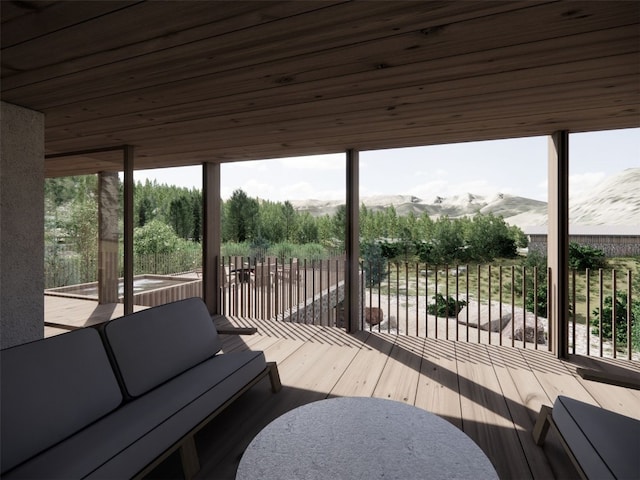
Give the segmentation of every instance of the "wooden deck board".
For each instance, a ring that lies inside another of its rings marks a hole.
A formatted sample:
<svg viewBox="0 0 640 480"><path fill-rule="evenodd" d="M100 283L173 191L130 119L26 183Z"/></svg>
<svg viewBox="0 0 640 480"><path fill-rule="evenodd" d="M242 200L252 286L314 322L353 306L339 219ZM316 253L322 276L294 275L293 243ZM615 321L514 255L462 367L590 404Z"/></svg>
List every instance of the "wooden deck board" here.
<svg viewBox="0 0 640 480"><path fill-rule="evenodd" d="M416 397L421 364L424 345L422 340L414 337L397 337L389 355L388 360L384 366L378 383L373 393L373 397L384 398L400 401L414 405Z"/></svg>
<svg viewBox="0 0 640 480"><path fill-rule="evenodd" d="M450 341L443 340L425 339L415 406L437 414L446 419L462 430L462 418L458 380L457 366L454 343Z"/></svg>
<svg viewBox="0 0 640 480"><path fill-rule="evenodd" d="M373 396L374 392L393 346L395 342L394 338L389 339L373 334L362 332L358 332L354 337L362 339L363 344L352 362L331 391L331 396Z"/></svg>
<svg viewBox="0 0 640 480"><path fill-rule="evenodd" d="M455 346L458 370L463 431L479 444L492 462L500 478L533 478L525 455L516 432L514 421L509 410L499 381L487 351L488 346L458 342Z"/></svg>
<svg viewBox="0 0 640 480"><path fill-rule="evenodd" d="M437 414L460 428L472 438L488 456L502 478L577 478L577 473L552 431L543 447L535 446L531 433L541 405L552 405L557 395L564 395L598 405L628 416L640 417L640 391L582 379L576 372L576 367L589 367L617 373L625 371L640 372L640 363L619 359L596 359L572 356L569 360L559 360L546 351L403 336L372 332L349 334L338 328L250 319L227 318L230 326L257 327L258 333L249 336L223 335L223 351L263 350L268 361L277 361L283 386L281 393L273 394L266 379L246 393L196 436L202 469L197 478L233 479L242 454L255 435L271 421L289 410L314 401L337 396L373 396L403 401ZM65 306L54 301L55 311L71 320L71 324L84 324L97 305ZM162 478L181 478L178 455L169 458L150 476Z"/></svg>
<svg viewBox="0 0 640 480"><path fill-rule="evenodd" d="M541 386L531 371L525 368L520 349L493 347L487 350L492 363L510 414L514 424L515 430L531 471L533 478L574 478L577 473L572 467L558 475L554 473L543 449L536 446L531 433L542 404L550 404L547 396L541 390ZM566 455L559 444L552 444L552 452L561 451L561 455Z"/></svg>

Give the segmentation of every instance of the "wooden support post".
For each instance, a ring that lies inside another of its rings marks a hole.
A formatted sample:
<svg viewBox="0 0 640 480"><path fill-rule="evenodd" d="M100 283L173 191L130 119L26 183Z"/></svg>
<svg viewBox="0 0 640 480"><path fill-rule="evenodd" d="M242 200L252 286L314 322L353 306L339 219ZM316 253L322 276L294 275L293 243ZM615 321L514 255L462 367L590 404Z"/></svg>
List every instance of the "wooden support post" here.
<svg viewBox="0 0 640 480"><path fill-rule="evenodd" d="M98 300L99 304L119 303L118 254L118 187L119 183L118 172L98 172Z"/></svg>
<svg viewBox="0 0 640 480"><path fill-rule="evenodd" d="M221 314L220 295L221 276L220 272L221 232L221 164L208 162L203 164L203 287L203 298L211 315Z"/></svg>
<svg viewBox="0 0 640 480"><path fill-rule="evenodd" d="M345 246L347 263L345 274L345 300L346 326L347 332L359 331L360 323L359 319L360 315L359 308L360 301L359 248L359 152L353 148L346 151L346 221Z"/></svg>
<svg viewBox="0 0 640 480"><path fill-rule="evenodd" d="M133 261L133 241L134 219L134 181L133 177L134 163L134 148L130 145L124 145L124 233L123 237L124 249L124 315L133 313L133 278L134 274Z"/></svg>
<svg viewBox="0 0 640 480"><path fill-rule="evenodd" d="M269 371L269 377L270 379L272 392L275 393L279 392L282 388L282 386L276 362L267 362L267 367Z"/></svg>
<svg viewBox="0 0 640 480"><path fill-rule="evenodd" d="M568 219L569 203L568 199L569 155L569 137L567 131L557 131L549 139L548 172L548 241L547 245L548 259L548 266L551 270L550 288L549 331L552 349L557 358L567 358L569 353L568 337L569 309L569 272L568 267L569 245L569 224Z"/></svg>
<svg viewBox="0 0 640 480"><path fill-rule="evenodd" d="M179 450L185 480L189 480L195 477L195 475L200 471L200 465L197 450L195 443L194 436L190 434L184 441Z"/></svg>
<svg viewBox="0 0 640 480"><path fill-rule="evenodd" d="M546 405L542 405L540 412L535 424L532 432L535 444L539 446L543 445L551 423L550 423L552 412L552 408Z"/></svg>

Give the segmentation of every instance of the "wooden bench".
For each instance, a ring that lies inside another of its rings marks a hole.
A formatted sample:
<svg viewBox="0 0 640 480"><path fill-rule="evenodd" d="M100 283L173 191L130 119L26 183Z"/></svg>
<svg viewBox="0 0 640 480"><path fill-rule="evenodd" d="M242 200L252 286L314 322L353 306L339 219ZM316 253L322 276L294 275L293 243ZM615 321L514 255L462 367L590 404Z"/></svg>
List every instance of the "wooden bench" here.
<svg viewBox="0 0 640 480"><path fill-rule="evenodd" d="M172 452L180 450L185 478L191 478L200 468L193 438L194 434L238 397L266 376L270 376L272 391L277 392L281 387L276 365L265 361L264 352L254 351L220 354L221 342L210 315L201 299L192 298L140 311L105 323L96 328L84 328L1 351L1 474L3 478L124 478L141 477L148 473Z"/></svg>
<svg viewBox="0 0 640 480"><path fill-rule="evenodd" d="M557 433L565 449L582 478L603 480L608 479L640 479L640 421L564 396L557 396L553 408L543 405L533 431L535 443L542 446L550 426Z"/></svg>

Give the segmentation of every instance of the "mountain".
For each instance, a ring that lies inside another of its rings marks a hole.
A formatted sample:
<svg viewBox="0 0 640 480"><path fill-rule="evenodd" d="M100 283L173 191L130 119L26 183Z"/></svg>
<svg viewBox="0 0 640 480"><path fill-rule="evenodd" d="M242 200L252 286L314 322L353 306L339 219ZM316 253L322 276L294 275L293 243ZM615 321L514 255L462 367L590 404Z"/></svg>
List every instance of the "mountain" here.
<svg viewBox="0 0 640 480"><path fill-rule="evenodd" d="M629 168L617 175L610 177L604 181L585 198L579 199L570 209L570 223L584 225L628 225L637 226L640 230L640 168Z"/></svg>
<svg viewBox="0 0 640 480"><path fill-rule="evenodd" d="M408 195L393 195L364 197L360 200L369 210L376 211L393 206L399 215L405 215L412 211L416 216L426 211L433 219L445 215L453 218L481 213L502 216L507 223L522 227L547 225L547 202L501 193L490 196L468 194L449 197L437 197L427 200ZM617 225L640 226L640 168L630 168L605 180L587 196L570 200L570 223L576 225ZM340 205L345 205L340 201L305 200L291 202L295 209L301 212L309 212L312 216L333 215Z"/></svg>

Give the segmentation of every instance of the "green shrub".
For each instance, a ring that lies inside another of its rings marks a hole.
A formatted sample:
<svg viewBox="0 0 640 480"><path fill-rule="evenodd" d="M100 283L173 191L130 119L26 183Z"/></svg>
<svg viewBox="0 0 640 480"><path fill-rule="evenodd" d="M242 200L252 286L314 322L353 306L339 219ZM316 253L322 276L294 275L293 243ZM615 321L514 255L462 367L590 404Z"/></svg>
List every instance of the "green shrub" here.
<svg viewBox="0 0 640 480"><path fill-rule="evenodd" d="M432 297L435 303L430 303L427 307L427 312L432 315L436 315L440 317L455 317L463 307L467 305L466 301L462 300L455 301L457 300L450 296L446 298L441 294L439 293Z"/></svg>
<svg viewBox="0 0 640 480"><path fill-rule="evenodd" d="M602 250L586 245L581 245L572 241L569 245L569 268L576 270L596 269L603 268L606 264L604 253Z"/></svg>
<svg viewBox="0 0 640 480"><path fill-rule="evenodd" d="M619 348L625 346L627 342L627 293L618 292L616 296L615 313L615 326L616 344ZM613 297L610 295L603 299L602 322L602 337L606 339L612 339L613 327L612 321L613 309ZM631 309L632 350L640 350L640 335L637 320L640 316L640 300L632 300ZM595 336L600 334L600 312L598 307L592 311L593 315L591 319L592 332Z"/></svg>
<svg viewBox="0 0 640 480"><path fill-rule="evenodd" d="M134 253L137 255L155 254L172 253L178 251L183 242L170 226L158 220L153 220L142 226L134 229Z"/></svg>

